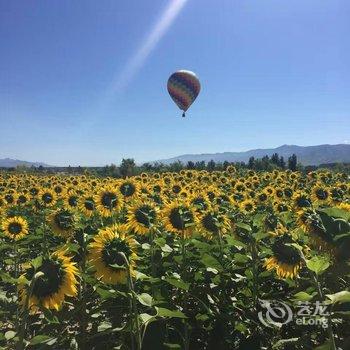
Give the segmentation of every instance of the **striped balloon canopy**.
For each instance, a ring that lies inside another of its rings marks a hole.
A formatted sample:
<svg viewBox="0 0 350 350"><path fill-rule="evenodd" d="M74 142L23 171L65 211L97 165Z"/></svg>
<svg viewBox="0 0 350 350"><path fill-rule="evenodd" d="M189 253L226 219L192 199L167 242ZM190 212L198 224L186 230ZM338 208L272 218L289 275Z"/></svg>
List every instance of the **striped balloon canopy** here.
<svg viewBox="0 0 350 350"><path fill-rule="evenodd" d="M196 75L192 72L187 70L179 70L174 73L169 77L167 85L167 89L171 97L176 104L183 112L183 117L185 117L185 113L194 101L198 95L201 88L199 80Z"/></svg>

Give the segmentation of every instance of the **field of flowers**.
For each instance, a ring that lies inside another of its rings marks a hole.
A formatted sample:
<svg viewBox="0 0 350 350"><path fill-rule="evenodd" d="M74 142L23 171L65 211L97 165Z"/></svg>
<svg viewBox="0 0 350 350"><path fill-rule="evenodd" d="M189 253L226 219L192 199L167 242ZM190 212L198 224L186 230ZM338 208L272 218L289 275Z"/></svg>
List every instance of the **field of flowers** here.
<svg viewBox="0 0 350 350"><path fill-rule="evenodd" d="M237 169L230 165L224 172L183 170L178 173L146 173L125 179L99 178L88 176L56 176L0 173L0 349L232 349L247 350L270 349L314 349L323 350L350 349L350 178L344 174L321 171L307 174L287 171L257 172ZM307 313L302 325L295 317L302 306ZM279 302L288 308L267 309L268 302ZM284 319L286 310L293 310L293 319Z"/></svg>

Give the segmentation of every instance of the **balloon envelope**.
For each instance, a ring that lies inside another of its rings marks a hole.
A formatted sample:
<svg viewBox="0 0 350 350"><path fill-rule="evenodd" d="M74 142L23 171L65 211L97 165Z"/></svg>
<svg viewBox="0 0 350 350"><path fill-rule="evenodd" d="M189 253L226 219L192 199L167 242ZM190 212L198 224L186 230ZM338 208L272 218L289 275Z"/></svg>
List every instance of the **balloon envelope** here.
<svg viewBox="0 0 350 350"><path fill-rule="evenodd" d="M179 70L171 75L168 80L167 87L168 91L170 95L173 100L182 111L186 112L198 95L201 88L200 83L197 77L193 72L185 70Z"/></svg>

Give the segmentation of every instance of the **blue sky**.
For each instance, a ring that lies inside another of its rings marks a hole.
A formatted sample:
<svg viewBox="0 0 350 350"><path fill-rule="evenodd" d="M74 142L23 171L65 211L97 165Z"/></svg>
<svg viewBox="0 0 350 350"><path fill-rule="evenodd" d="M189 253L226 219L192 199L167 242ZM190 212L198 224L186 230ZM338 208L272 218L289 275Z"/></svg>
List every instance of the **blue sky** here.
<svg viewBox="0 0 350 350"><path fill-rule="evenodd" d="M59 165L101 165L120 162L123 157L133 157L139 162L165 158L182 154L233 151L273 147L285 144L312 145L325 143L336 144L350 141L350 2L346 0L216 0L98 0L25 0L0 0L0 158L8 157ZM179 69L193 70L201 80L202 92L184 118L167 94L166 85L169 74Z"/></svg>

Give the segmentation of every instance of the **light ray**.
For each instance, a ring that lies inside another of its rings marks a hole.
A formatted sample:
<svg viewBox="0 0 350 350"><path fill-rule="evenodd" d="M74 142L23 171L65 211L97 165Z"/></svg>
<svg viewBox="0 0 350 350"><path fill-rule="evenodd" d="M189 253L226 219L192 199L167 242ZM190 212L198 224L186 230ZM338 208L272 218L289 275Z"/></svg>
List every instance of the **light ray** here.
<svg viewBox="0 0 350 350"><path fill-rule="evenodd" d="M124 68L113 83L112 86L112 92L119 92L126 88L129 83L130 83L137 73L142 67L151 53L156 47L159 42L170 28L174 21L181 11L188 0L171 0L169 4L162 14L158 21L155 23L150 32L145 38L143 43L133 56L129 60Z"/></svg>

